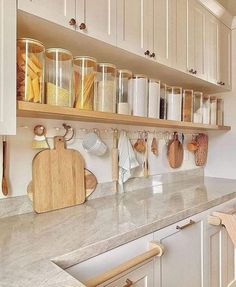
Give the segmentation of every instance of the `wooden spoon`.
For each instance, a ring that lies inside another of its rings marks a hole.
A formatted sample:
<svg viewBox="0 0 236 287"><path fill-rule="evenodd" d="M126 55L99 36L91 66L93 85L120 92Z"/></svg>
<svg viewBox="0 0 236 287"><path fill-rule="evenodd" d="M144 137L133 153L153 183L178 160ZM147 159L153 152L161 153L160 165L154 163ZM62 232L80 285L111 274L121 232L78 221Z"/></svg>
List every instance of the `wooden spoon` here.
<svg viewBox="0 0 236 287"><path fill-rule="evenodd" d="M8 194L8 183L6 175L7 169L7 143L5 135L3 138L3 164L2 181L2 192L4 196L7 196Z"/></svg>

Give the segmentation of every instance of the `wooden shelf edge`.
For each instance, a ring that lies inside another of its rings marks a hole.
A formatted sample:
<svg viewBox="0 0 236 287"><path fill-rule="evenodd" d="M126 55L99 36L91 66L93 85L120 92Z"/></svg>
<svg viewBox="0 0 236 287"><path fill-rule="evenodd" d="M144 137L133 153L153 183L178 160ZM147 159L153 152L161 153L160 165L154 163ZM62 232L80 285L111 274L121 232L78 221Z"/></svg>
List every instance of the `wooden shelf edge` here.
<svg viewBox="0 0 236 287"><path fill-rule="evenodd" d="M232 128L229 126L220 126L190 123L191 122L183 122L166 120L154 119L149 118L109 113L91 111L81 110L71 108L55 106L45 104L41 104L19 101L18 100L17 117L30 117L35 118L54 119L73 120L87 122L92 122L107 123L127 125L157 127L164 128L182 130L180 129L191 130L197 130L201 131L214 130L228 131Z"/></svg>

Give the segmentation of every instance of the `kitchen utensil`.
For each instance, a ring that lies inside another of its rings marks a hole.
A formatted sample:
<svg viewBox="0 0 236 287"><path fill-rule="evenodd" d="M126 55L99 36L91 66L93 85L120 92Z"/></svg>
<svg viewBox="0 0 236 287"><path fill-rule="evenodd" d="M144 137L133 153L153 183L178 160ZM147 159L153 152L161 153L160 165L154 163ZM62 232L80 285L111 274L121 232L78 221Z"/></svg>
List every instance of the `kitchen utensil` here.
<svg viewBox="0 0 236 287"><path fill-rule="evenodd" d="M206 164L208 152L208 136L205 134L201 133L196 137L196 141L198 148L195 152L195 162L196 166L204 166Z"/></svg>
<svg viewBox="0 0 236 287"><path fill-rule="evenodd" d="M158 143L156 137L153 137L151 145L151 150L153 154L157 156L158 154Z"/></svg>
<svg viewBox="0 0 236 287"><path fill-rule="evenodd" d="M4 196L7 196L8 194L8 182L6 174L7 172L7 143L6 138L7 137L3 136L3 163L2 180L2 192Z"/></svg>
<svg viewBox="0 0 236 287"><path fill-rule="evenodd" d="M95 190L97 186L97 179L95 175L90 171L88 169L84 169L85 181L86 198L88 198ZM31 201L33 200L33 195L32 180L27 187L27 192L28 196Z"/></svg>
<svg viewBox="0 0 236 287"><path fill-rule="evenodd" d="M194 135L191 142L187 144L187 149L191 152L195 152L198 148L198 144L195 137Z"/></svg>
<svg viewBox="0 0 236 287"><path fill-rule="evenodd" d="M183 159L183 146L181 142L180 142L178 138L178 134L175 132L173 137L174 138L170 140L168 146L168 159L169 165L173 168L178 168L182 165Z"/></svg>
<svg viewBox="0 0 236 287"><path fill-rule="evenodd" d="M118 142L118 131L116 128L113 133L113 141L112 158L112 180L115 182L119 181L118 180L119 175L118 162L118 150L117 146Z"/></svg>
<svg viewBox="0 0 236 287"><path fill-rule="evenodd" d="M86 134L83 140L82 145L86 152L90 153L97 156L102 156L106 153L107 149L107 145L104 143L96 132L91 132Z"/></svg>
<svg viewBox="0 0 236 287"><path fill-rule="evenodd" d="M146 149L145 140L143 138L142 134L140 133L138 138L134 145L134 149L138 152L141 153L145 153Z"/></svg>
<svg viewBox="0 0 236 287"><path fill-rule="evenodd" d="M33 176L32 178L33 184L33 204L34 210L38 213L40 213L57 209L71 206L83 203L86 196L85 192L84 169L84 159L78 151L72 149L68 150L65 147L65 140L62 136L54 137L54 150L45 150L38 153L33 160L32 172Z"/></svg>
<svg viewBox="0 0 236 287"><path fill-rule="evenodd" d="M145 133L145 139L144 137L145 145L145 152L144 156L143 171L144 177L148 177L148 133Z"/></svg>
<svg viewBox="0 0 236 287"><path fill-rule="evenodd" d="M45 149L49 148L49 145L46 138L46 128L42 125L36 125L34 128L34 136L35 134L32 144L32 148L39 149Z"/></svg>

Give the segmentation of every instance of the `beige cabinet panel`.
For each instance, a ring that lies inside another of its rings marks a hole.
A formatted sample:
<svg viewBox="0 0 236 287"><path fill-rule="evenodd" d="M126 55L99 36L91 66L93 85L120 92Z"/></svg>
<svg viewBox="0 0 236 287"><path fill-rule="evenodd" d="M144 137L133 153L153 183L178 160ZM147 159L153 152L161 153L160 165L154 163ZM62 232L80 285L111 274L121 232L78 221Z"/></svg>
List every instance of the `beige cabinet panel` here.
<svg viewBox="0 0 236 287"><path fill-rule="evenodd" d="M58 24L69 28L74 29L75 27L70 25L69 23L72 18L76 19L75 18L75 14L76 0L22 0L18 0L18 8L22 10L35 15L53 22Z"/></svg>
<svg viewBox="0 0 236 287"><path fill-rule="evenodd" d="M81 32L87 35L110 44L116 44L116 0L76 0L76 23L77 21L76 29ZM83 23L87 26L84 30L83 24L81 27L81 23Z"/></svg>

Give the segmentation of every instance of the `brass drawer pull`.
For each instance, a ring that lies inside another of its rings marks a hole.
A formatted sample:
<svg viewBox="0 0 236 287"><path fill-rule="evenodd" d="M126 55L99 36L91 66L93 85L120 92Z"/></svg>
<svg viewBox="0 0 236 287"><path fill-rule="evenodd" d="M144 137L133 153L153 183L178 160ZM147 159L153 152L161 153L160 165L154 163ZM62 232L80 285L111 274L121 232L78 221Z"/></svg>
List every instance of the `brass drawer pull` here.
<svg viewBox="0 0 236 287"><path fill-rule="evenodd" d="M189 223L186 224L182 226L177 225L176 228L178 230L182 230L196 223L195 221L191 220L190 219Z"/></svg>
<svg viewBox="0 0 236 287"><path fill-rule="evenodd" d="M126 284L122 287L128 287L133 285L133 282L131 280L127 279L126 282Z"/></svg>

